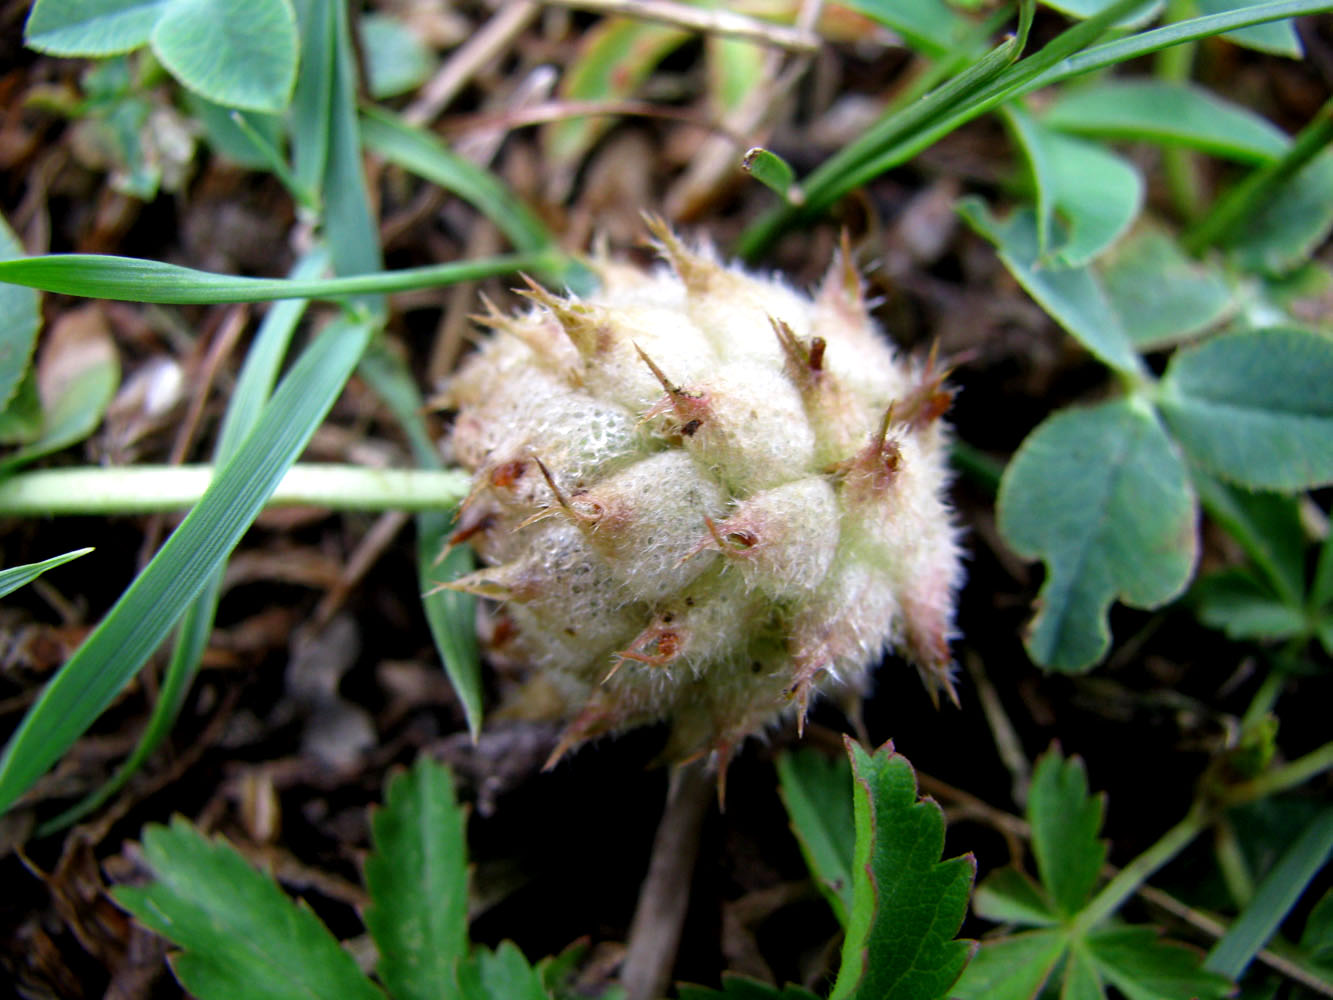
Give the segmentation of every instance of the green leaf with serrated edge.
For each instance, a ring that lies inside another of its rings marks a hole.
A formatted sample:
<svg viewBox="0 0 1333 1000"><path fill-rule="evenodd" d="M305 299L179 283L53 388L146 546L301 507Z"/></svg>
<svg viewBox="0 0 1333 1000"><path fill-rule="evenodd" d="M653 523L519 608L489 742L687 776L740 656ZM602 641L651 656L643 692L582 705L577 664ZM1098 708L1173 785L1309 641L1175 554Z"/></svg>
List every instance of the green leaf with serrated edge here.
<svg viewBox="0 0 1333 1000"><path fill-rule="evenodd" d="M1255 889L1253 896L1208 954L1203 968L1234 979L1240 976L1260 949L1264 947L1333 853L1333 807L1325 807L1308 822Z"/></svg>
<svg viewBox="0 0 1333 1000"><path fill-rule="evenodd" d="M957 211L976 231L996 245L999 257L1020 285L1066 330L1103 363L1126 373L1139 372L1141 365L1130 338L1120 324L1105 293L1090 269L1040 267L1036 217L1030 209L1016 210L1006 221L997 220L979 198L971 197L960 200Z"/></svg>
<svg viewBox="0 0 1333 1000"><path fill-rule="evenodd" d="M359 20L360 38L364 48L369 94L376 99L384 99L402 94L415 89L429 77L435 65L435 60L430 50L417 34L407 24L388 14L366 13Z"/></svg>
<svg viewBox="0 0 1333 1000"><path fill-rule="evenodd" d="M1234 264L1242 271L1281 275L1305 263L1333 230L1333 150L1325 150L1293 174L1276 184L1262 201L1257 212L1239 225L1223 244Z"/></svg>
<svg viewBox="0 0 1333 1000"><path fill-rule="evenodd" d="M574 61L562 76L559 91L561 99L569 101L603 101L628 99L667 55L690 39L690 33L646 21L611 17L585 33ZM544 126L541 133L542 149L551 164L562 169L577 162L613 122L607 115L597 117L577 116Z"/></svg>
<svg viewBox="0 0 1333 1000"><path fill-rule="evenodd" d="M975 914L997 923L1011 923L1040 927L1057 925L1061 920L1052 907L1045 890L1025 873L1016 868L1006 867L989 874L977 888L973 896L972 905Z"/></svg>
<svg viewBox="0 0 1333 1000"><path fill-rule="evenodd" d="M1311 607L1317 610L1333 603L1333 532L1329 533L1321 547L1309 598Z"/></svg>
<svg viewBox="0 0 1333 1000"><path fill-rule="evenodd" d="M48 685L12 735L0 759L0 811L7 810L44 770L72 745L139 669L230 553L325 416L363 351L375 327L340 319L326 326L292 367L235 455L217 473L202 497L104 619Z"/></svg>
<svg viewBox="0 0 1333 1000"><path fill-rule="evenodd" d="M1057 908L1068 918L1077 913L1089 899L1106 858L1106 844L1097 837L1103 820L1104 796L1089 796L1086 774L1082 761L1077 757L1065 759L1057 746L1053 746L1037 761L1027 807L1027 817L1032 830L1032 846L1042 884L1049 892Z"/></svg>
<svg viewBox="0 0 1333 1000"><path fill-rule="evenodd" d="M1065 88L1041 115L1041 121L1052 129L1100 138L1158 142L1164 145L1177 145L1244 162L1262 162L1281 155L1290 142L1285 133L1262 116L1192 83L1149 79L1099 79L1085 86Z"/></svg>
<svg viewBox="0 0 1333 1000"><path fill-rule="evenodd" d="M0 284L0 316L5 317L0 327L0 406L8 406L29 366L41 323L39 294L30 289ZM24 248L4 218L0 215L0 261L22 258L25 254Z"/></svg>
<svg viewBox="0 0 1333 1000"><path fill-rule="evenodd" d="M60 56L104 57L131 51L145 44L169 0L35 0L24 29L24 43L40 51Z"/></svg>
<svg viewBox="0 0 1333 1000"><path fill-rule="evenodd" d="M1168 426L1184 450L1210 473L1254 489L1297 490L1333 483L1333 399L1333 340L1304 330L1273 328L1219 336L1175 354L1161 383L1158 405Z"/></svg>
<svg viewBox="0 0 1333 1000"><path fill-rule="evenodd" d="M747 977L725 973L722 978L722 989L718 990L678 983L676 990L677 1000L817 1000L817 995L798 985L786 984L780 988Z"/></svg>
<svg viewBox="0 0 1333 1000"><path fill-rule="evenodd" d="M155 55L179 82L215 103L244 110L279 113L289 105L296 76L298 48L295 14L289 0L169 0L152 30L150 41Z"/></svg>
<svg viewBox="0 0 1333 1000"><path fill-rule="evenodd" d="M185 988L202 1000L230 1000L241 996L255 1000L289 1000L296 996L318 1000L383 1000L383 995L359 970L354 960L307 907L294 904L270 877L255 870L225 840L208 840L178 816L169 827L149 826L143 835L143 855L157 880L143 888L116 887L112 898L145 925L184 950L173 957L172 966Z"/></svg>
<svg viewBox="0 0 1333 1000"><path fill-rule="evenodd" d="M485 948L476 948L471 957L458 963L454 969L459 1000L549 1000L549 995L544 988L539 977L516 946L511 941L505 941L493 952Z"/></svg>
<svg viewBox="0 0 1333 1000"><path fill-rule="evenodd" d="M1191 476L1201 503L1210 518L1222 526L1244 551L1267 581L1272 591L1290 604L1300 604L1305 587L1305 557L1306 539L1297 498L1276 493L1245 490L1225 484L1196 467L1191 470Z"/></svg>
<svg viewBox="0 0 1333 1000"><path fill-rule="evenodd" d="M1162 940L1156 928L1135 926L1094 929L1085 939L1088 955L1104 978L1130 1000L1205 1000L1223 997L1231 991L1232 983L1224 977L1201 968L1199 955L1194 949Z"/></svg>
<svg viewBox="0 0 1333 1000"><path fill-rule="evenodd" d="M891 1000L941 997L955 983L975 946L973 942L954 939L963 919L976 865L971 855L940 862L945 827L939 807L930 799L918 800L915 773L907 760L894 752L890 742L871 754L845 736L844 741L852 762L856 832L853 904L843 946L840 969L829 1000Z"/></svg>
<svg viewBox="0 0 1333 1000"><path fill-rule="evenodd" d="M1098 259L1095 271L1122 328L1138 351L1150 351L1173 345L1220 323L1235 307L1233 292L1219 268L1190 258L1171 235L1151 225L1141 225Z"/></svg>
<svg viewBox="0 0 1333 1000"><path fill-rule="evenodd" d="M1136 168L1099 145L1067 136L1047 127L1013 104L1003 110L1025 152L1034 181L1037 206L1037 230L1040 267L1082 268L1124 235L1142 207L1144 184ZM1056 214L1065 224L1065 236L1057 243L1053 232Z"/></svg>
<svg viewBox="0 0 1333 1000"><path fill-rule="evenodd" d="M1311 910L1307 918L1299 943L1300 947L1313 962L1323 965L1333 967L1333 889L1328 889Z"/></svg>
<svg viewBox="0 0 1333 1000"><path fill-rule="evenodd" d="M1304 53L1299 36L1291 20L1282 20L1253 25L1229 32L1221 36L1238 45L1264 52L1296 59L1302 58ZM1264 0L1198 0L1197 6L1201 14L1207 15L1223 13L1261 4Z"/></svg>
<svg viewBox="0 0 1333 1000"><path fill-rule="evenodd" d="M1023 933L983 942L957 982L947 995L955 1000L1032 1000L1049 977L1066 950L1067 936L1063 929L1050 929Z"/></svg>
<svg viewBox="0 0 1333 1000"><path fill-rule="evenodd" d="M1071 944L1061 976L1060 1000L1106 1000L1103 980L1094 962L1081 941L1076 941Z"/></svg>
<svg viewBox="0 0 1333 1000"><path fill-rule="evenodd" d="M1303 608L1289 605L1273 594L1272 590L1248 570L1236 569L1216 572L1197 580L1190 592L1190 599L1200 620L1208 626L1224 631L1228 637L1240 640L1291 638L1305 634L1309 626Z"/></svg>
<svg viewBox="0 0 1333 1000"><path fill-rule="evenodd" d="M470 572L474 565L471 547L446 545L452 530L452 514L442 511L430 511L417 515L417 570L427 622L453 688L462 704L472 739L479 737L483 716L483 696L480 657L475 627L475 596L439 586ZM368 350L360 366L360 374L396 416L408 439L416 463L426 468L443 468L443 463L421 416L424 405L416 383L403 360L377 343ZM443 560L439 555L448 548Z"/></svg>
<svg viewBox="0 0 1333 1000"><path fill-rule="evenodd" d="M49 570L94 551L92 547L84 547L35 563L12 567L0 570L0 597L3 597L36 579Z"/></svg>
<svg viewBox="0 0 1333 1000"><path fill-rule="evenodd" d="M363 917L378 950L377 974L395 1000L432 1000L439 996L440 984L449 982L455 962L466 954L468 878L464 811L457 804L449 771L422 754L411 771L394 777L388 786L384 806L371 816L373 850L365 864L365 882L372 902Z"/></svg>
<svg viewBox="0 0 1333 1000"><path fill-rule="evenodd" d="M1197 550L1195 502L1183 464L1149 408L1132 400L1117 400L1091 408L1064 411L1051 416L1027 438L1004 473L998 497L998 524L1003 537L1022 557L1044 559L1048 571L1027 640L1028 652L1038 664L1066 671L1086 670L1103 656L1108 645L1107 609L1115 598L1135 607L1157 607L1181 593L1192 575Z"/></svg>
<svg viewBox="0 0 1333 1000"><path fill-rule="evenodd" d="M852 904L853 888L852 864L855 835L850 768L845 758L830 759L812 748L780 754L777 761L780 791L792 827L811 873L842 926L846 927Z"/></svg>

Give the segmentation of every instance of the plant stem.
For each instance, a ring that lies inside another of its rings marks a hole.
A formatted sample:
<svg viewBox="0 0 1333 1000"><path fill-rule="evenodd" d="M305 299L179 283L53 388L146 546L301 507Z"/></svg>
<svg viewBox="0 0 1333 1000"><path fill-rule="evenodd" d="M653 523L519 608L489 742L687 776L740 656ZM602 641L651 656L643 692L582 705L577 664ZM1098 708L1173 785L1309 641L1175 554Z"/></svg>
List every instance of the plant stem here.
<svg viewBox="0 0 1333 1000"><path fill-rule="evenodd" d="M1082 934L1110 916L1156 871L1171 860L1200 834L1209 823L1212 811L1204 801L1196 801L1186 816L1154 844L1124 867L1090 902L1078 915L1071 930L1071 936Z"/></svg>
<svg viewBox="0 0 1333 1000"><path fill-rule="evenodd" d="M1285 765L1273 768L1247 781L1227 788L1222 796L1223 803L1227 806L1238 805L1257 800L1299 785L1325 771L1333 768L1333 742L1329 742L1308 754Z"/></svg>
<svg viewBox="0 0 1333 1000"><path fill-rule="evenodd" d="M213 477L212 465L169 466L141 465L116 468L59 468L16 475L0 483L0 516L44 516L134 514L165 512L188 509L200 498ZM471 478L461 470L374 469L348 465L294 465L276 488L268 506L315 506L343 510L383 511L387 510L420 511L452 509L467 493Z"/></svg>

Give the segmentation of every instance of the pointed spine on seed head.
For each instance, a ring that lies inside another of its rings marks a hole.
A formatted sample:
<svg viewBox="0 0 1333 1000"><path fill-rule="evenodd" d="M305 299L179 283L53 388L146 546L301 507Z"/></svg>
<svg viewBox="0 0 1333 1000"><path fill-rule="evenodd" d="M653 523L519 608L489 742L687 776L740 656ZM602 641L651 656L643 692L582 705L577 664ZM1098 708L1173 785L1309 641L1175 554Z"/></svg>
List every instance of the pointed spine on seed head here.
<svg viewBox="0 0 1333 1000"><path fill-rule="evenodd" d="M721 272L717 263L708 257L688 249L660 216L645 213L644 218L647 227L654 238L654 245L660 254L670 265L689 293L705 292L713 285Z"/></svg>
<svg viewBox="0 0 1333 1000"><path fill-rule="evenodd" d="M827 345L821 336L813 336L808 347L801 342L789 325L783 320L770 315L768 318L785 356L785 370L804 395L808 395L819 383L824 375L824 355Z"/></svg>
<svg viewBox="0 0 1333 1000"><path fill-rule="evenodd" d="M832 471L846 493L857 499L872 499L883 496L890 488L897 476L902 464L902 450L897 440L889 435L895 414L895 404L890 403L878 428L867 444L851 458L837 465Z"/></svg>
<svg viewBox="0 0 1333 1000"><path fill-rule="evenodd" d="M521 274L528 288L517 290L518 294L546 308L554 318L582 357L586 359L604 352L608 347L615 334L613 325L607 321L603 310L592 305L557 296L543 287L526 274Z"/></svg>
<svg viewBox="0 0 1333 1000"><path fill-rule="evenodd" d="M945 382L955 369L951 366L936 370L938 359L938 340L932 346L919 382L901 403L901 420L916 431L933 423L945 414L951 406L955 395L954 390L945 386Z"/></svg>
<svg viewBox="0 0 1333 1000"><path fill-rule="evenodd" d="M643 414L642 421L646 421L672 411L680 423L679 432L686 437L693 436L705 419L708 411L705 397L688 391L673 383L656 363L635 343L635 349L641 359L649 368L667 395Z"/></svg>
<svg viewBox="0 0 1333 1000"><path fill-rule="evenodd" d="M604 512L598 503L584 503L568 498L557 484L548 467L538 457L533 456L556 501L557 507L548 507L532 515L519 524L520 528L544 519L559 511L569 517L581 526L593 526L601 520Z"/></svg>
<svg viewBox="0 0 1333 1000"><path fill-rule="evenodd" d="M861 276L855 264L848 231L843 229L840 236L840 246L819 290L818 303L829 307L862 325L867 321L868 313Z"/></svg>

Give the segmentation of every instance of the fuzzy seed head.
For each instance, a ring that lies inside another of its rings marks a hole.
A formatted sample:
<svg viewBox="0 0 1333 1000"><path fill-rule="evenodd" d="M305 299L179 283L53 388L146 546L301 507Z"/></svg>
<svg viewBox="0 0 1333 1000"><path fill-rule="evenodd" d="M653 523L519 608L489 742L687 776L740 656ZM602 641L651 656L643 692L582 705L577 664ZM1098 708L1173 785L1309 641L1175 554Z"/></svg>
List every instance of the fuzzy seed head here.
<svg viewBox="0 0 1333 1000"><path fill-rule="evenodd" d="M586 300L557 296L529 282L529 312L507 317L490 305L478 321L495 331L449 383L443 403L457 412L448 445L452 458L475 475L452 541L472 544L485 566L452 585L498 601L492 651L534 667L521 702L569 722L558 753L594 736L660 720L671 721L673 760L714 751L723 763L740 741L789 712L801 714L819 690L865 690L870 668L891 648L915 663L930 687L951 696L949 641L960 571L956 533L945 498L947 436L940 419L951 399L933 360L921 366L901 361L870 318L846 246L815 298L720 263L709 248L688 247L661 223L649 221L668 267L652 272L600 261L601 291Z"/></svg>

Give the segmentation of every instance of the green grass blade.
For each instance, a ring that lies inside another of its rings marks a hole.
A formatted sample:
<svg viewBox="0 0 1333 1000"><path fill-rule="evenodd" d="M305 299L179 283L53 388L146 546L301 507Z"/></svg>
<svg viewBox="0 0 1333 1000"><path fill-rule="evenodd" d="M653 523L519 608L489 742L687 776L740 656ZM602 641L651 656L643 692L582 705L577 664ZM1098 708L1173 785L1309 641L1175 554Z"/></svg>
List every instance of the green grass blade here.
<svg viewBox="0 0 1333 1000"><path fill-rule="evenodd" d="M542 253L525 253L393 271L323 279L269 279L228 276L155 261L105 255L73 254L18 258L0 262L0 281L63 294L123 301L170 304L213 304L306 298L329 301L352 295L405 291L530 270L559 269L563 256L555 249Z"/></svg>
<svg viewBox="0 0 1333 1000"><path fill-rule="evenodd" d="M405 170L448 190L467 201L493 222L517 249L534 251L553 246L554 239L540 219L495 175L452 151L434 135L409 125L388 111L378 108L366 108L361 119L362 138L368 149Z"/></svg>
<svg viewBox="0 0 1333 1000"><path fill-rule="evenodd" d="M84 547L36 563L32 563L0 570L0 597L3 597L36 579L49 570L94 551L92 547Z"/></svg>
<svg viewBox="0 0 1333 1000"><path fill-rule="evenodd" d="M67 826L96 809L124 786L163 741L174 725L195 676L212 632L224 569L218 568L186 611L179 626L161 689L148 721L135 748L107 782L73 806L42 824L36 833L41 837ZM243 365L223 420L213 460L219 467L234 455L240 444L255 426L272 392L282 360L286 356L294 330L307 305L307 300L284 300L273 306L265 317ZM292 273L295 280L314 278L327 267L328 254L320 247L300 260Z"/></svg>
<svg viewBox="0 0 1333 1000"><path fill-rule="evenodd" d="M441 561L439 555L445 547L453 521L453 513L435 509L417 515L417 561L423 608L432 636L454 690L462 704L472 739L479 737L483 716L483 697L480 658L475 631L475 597L465 593L439 589L438 584L464 575L474 567L470 548L457 546ZM422 401L415 382L402 360L375 345L363 359L359 373L396 416L408 437L416 462L428 469L442 468L440 457L421 417Z"/></svg>
<svg viewBox="0 0 1333 1000"><path fill-rule="evenodd" d="M1232 979L1239 977L1253 958L1273 934L1333 852L1333 807L1326 807L1309 822L1259 885L1250 903L1209 953L1203 967Z"/></svg>
<svg viewBox="0 0 1333 1000"><path fill-rule="evenodd" d="M75 742L134 675L235 546L325 416L365 348L374 329L370 323L343 320L326 327L290 371L235 456L222 469L199 502L95 630L49 684L23 720L0 758L0 810L7 810L50 765Z"/></svg>

